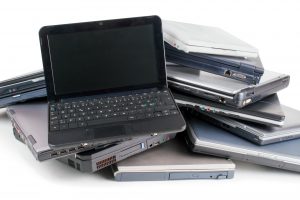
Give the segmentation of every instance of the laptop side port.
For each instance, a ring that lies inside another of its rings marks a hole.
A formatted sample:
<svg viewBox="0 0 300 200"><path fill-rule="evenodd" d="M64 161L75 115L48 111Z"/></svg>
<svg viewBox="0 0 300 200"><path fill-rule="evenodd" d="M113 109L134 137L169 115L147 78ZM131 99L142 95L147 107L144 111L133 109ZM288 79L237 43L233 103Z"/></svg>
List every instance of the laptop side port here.
<svg viewBox="0 0 300 200"><path fill-rule="evenodd" d="M51 157L54 157L58 155L58 152L53 152L52 154L51 152Z"/></svg>
<svg viewBox="0 0 300 200"><path fill-rule="evenodd" d="M66 150L62 150L61 149L60 154L64 154L68 152Z"/></svg>
<svg viewBox="0 0 300 200"><path fill-rule="evenodd" d="M220 96L219 101L220 103L224 103L225 105L226 101L225 98L221 97Z"/></svg>
<svg viewBox="0 0 300 200"><path fill-rule="evenodd" d="M230 70L226 70L224 73L225 76L231 76L231 71Z"/></svg>

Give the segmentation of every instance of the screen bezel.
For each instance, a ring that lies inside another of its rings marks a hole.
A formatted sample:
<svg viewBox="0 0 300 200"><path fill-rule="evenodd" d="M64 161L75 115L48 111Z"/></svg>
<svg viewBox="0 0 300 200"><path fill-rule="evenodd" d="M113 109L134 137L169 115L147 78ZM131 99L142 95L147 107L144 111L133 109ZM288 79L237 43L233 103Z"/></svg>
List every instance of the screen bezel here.
<svg viewBox="0 0 300 200"><path fill-rule="evenodd" d="M107 93L114 92L120 92L124 91L158 87L163 87L167 85L166 75L165 58L164 48L161 19L157 16L148 16L142 17L120 19L99 21L88 22L69 24L46 26L42 27L39 32L40 43L44 70L48 101L55 101L66 98L72 98L82 96L94 95ZM48 36L52 34L77 33L75 32L90 31L105 30L109 29L127 27L131 27L143 25L147 25L152 23L154 32L154 40L155 44L157 61L158 81L157 83L147 84L140 85L128 87L123 87L111 89L104 89L95 91L83 92L79 92L70 94L60 95L55 94L55 90L53 82L53 76L51 63L50 56L50 52L48 40Z"/></svg>

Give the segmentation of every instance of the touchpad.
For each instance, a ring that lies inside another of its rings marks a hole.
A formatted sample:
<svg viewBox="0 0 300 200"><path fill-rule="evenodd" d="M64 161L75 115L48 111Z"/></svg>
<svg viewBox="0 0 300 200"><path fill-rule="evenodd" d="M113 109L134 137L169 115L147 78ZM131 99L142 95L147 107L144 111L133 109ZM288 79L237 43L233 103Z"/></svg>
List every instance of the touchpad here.
<svg viewBox="0 0 300 200"><path fill-rule="evenodd" d="M106 138L120 136L125 135L126 133L125 125L118 125L116 126L107 126L103 127L91 128L87 129L87 133L89 137L100 138Z"/></svg>

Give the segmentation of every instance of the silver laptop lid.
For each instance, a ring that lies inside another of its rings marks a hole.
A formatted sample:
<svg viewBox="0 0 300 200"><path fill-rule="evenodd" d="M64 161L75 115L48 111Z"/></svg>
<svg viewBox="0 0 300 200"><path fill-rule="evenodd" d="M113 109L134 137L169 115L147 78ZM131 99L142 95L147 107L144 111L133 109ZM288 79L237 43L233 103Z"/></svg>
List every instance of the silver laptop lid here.
<svg viewBox="0 0 300 200"><path fill-rule="evenodd" d="M269 139L279 137L283 137L290 136L290 139L300 136L300 122L298 118L300 115L300 111L289 107L287 106L281 105L283 111L285 115L285 120L284 125L280 127L278 126L269 126L261 124L254 123L237 120L231 118L225 117L219 115L209 114L209 116L221 122L223 122L229 125L236 126L237 126L260 137L262 138L260 139Z"/></svg>
<svg viewBox="0 0 300 200"><path fill-rule="evenodd" d="M188 132L191 143L197 148L205 147L211 149L213 154L214 149L224 151L226 155L230 156L231 152L233 154L237 153L241 155L252 156L259 158L265 158L285 162L292 163L300 165L300 139L291 140L283 142L262 146L259 146L248 141L242 138L228 132L220 128L214 126L206 122L195 117L188 117L187 121L188 127Z"/></svg>
<svg viewBox="0 0 300 200"><path fill-rule="evenodd" d="M183 141L178 138L175 139L170 141L157 147L142 153L129 158L118 163L117 162L118 171L120 172L124 171L129 172L138 172L136 171L145 172L165 171L188 170L190 171L195 170L202 170L213 171L229 169L227 170L234 170L235 164L231 160L203 155L195 154L189 151L188 150Z"/></svg>
<svg viewBox="0 0 300 200"><path fill-rule="evenodd" d="M219 28L179 22L172 21L168 21L164 20L163 23L164 40L177 48L186 52L195 52L212 54L229 55L233 56L252 57L258 57L258 50L254 47L241 40L225 31Z"/></svg>
<svg viewBox="0 0 300 200"><path fill-rule="evenodd" d="M10 115L13 120L21 130L25 137L32 141L36 142L32 145L36 152L41 152L46 151L51 149L48 144L48 128L47 106L46 102L39 102L37 103L30 103L11 106L10 105L7 109L9 113L10 111Z"/></svg>
<svg viewBox="0 0 300 200"><path fill-rule="evenodd" d="M174 64L168 63L167 68L167 77L173 80L177 80L184 83L193 85L200 88L210 89L214 91L218 92L222 94L229 94L234 95L244 89L251 87L258 87L279 79L286 75L266 70L262 76L259 84L255 85L250 85L237 80L231 79L221 76L216 75L211 73Z"/></svg>

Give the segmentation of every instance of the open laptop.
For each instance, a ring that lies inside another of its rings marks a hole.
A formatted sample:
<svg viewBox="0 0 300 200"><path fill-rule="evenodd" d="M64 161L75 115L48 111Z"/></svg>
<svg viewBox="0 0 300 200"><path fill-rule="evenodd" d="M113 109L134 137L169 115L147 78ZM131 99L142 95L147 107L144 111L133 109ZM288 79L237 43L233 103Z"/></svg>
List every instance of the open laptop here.
<svg viewBox="0 0 300 200"><path fill-rule="evenodd" d="M164 48L160 17L154 16L142 17L60 25L46 26L42 28L39 33L49 106L49 136L48 141L50 146L56 147L78 143L90 144L96 141L107 143L124 138L130 138L140 136L149 136L153 134L165 134L185 130L185 122L173 99L172 95L167 86L165 67ZM62 118L64 123L59 123Z"/></svg>
<svg viewBox="0 0 300 200"><path fill-rule="evenodd" d="M186 118L187 122L188 142L191 149L195 152L219 156L242 161L250 162L256 164L293 171L300 172L300 151L299 147L300 143L300 139L291 140L278 143L261 146L255 144L228 132L218 127L212 125L198 118L190 116Z"/></svg>
<svg viewBox="0 0 300 200"><path fill-rule="evenodd" d="M186 23L181 22L169 21L164 20L163 22L164 40L171 45L178 49L188 53L193 52L210 54L243 57L258 57L258 50L254 47L239 39L223 30L219 28Z"/></svg>
<svg viewBox="0 0 300 200"><path fill-rule="evenodd" d="M258 84L264 72L264 69L262 65L261 61L259 57L255 58L233 57L196 53L187 53L183 51L179 50L165 42L166 60L168 62L179 64L183 65L183 66L200 70L223 76L227 78L234 79L250 84Z"/></svg>
<svg viewBox="0 0 300 200"><path fill-rule="evenodd" d="M23 102L32 99L46 97L46 95L45 80L43 71L35 71L37 72L33 72L19 76L6 80L0 82L0 108L4 107L21 102Z"/></svg>
<svg viewBox="0 0 300 200"><path fill-rule="evenodd" d="M230 106L241 108L248 105L256 102L287 87L289 84L290 76L266 70L265 70L264 74L261 79L259 84L255 85L251 85L235 80L230 79L203 71L198 70L170 63L171 64L167 64L167 71L168 83L170 88L174 88L188 94L191 94L206 99L214 101Z"/></svg>
<svg viewBox="0 0 300 200"><path fill-rule="evenodd" d="M157 146L172 139L176 136L176 133L169 133L171 134L166 134L154 136L149 136L137 137L133 139L113 144L110 144L99 147L83 152L64 157L59 158L58 160L82 172L95 172L122 160L127 159L132 156L142 152L147 151L152 148Z"/></svg>
<svg viewBox="0 0 300 200"><path fill-rule="evenodd" d="M172 180L182 180L205 179L228 179L233 177L234 173L235 165L231 160L209 156L196 154L188 150L186 146L185 141L178 137L173 140L161 145L156 148L152 149L119 162L112 166L114 176L117 181L149 181Z"/></svg>
<svg viewBox="0 0 300 200"><path fill-rule="evenodd" d="M49 159L56 158L80 152L88 150L103 145L102 143L86 144L80 144L65 146L58 148L54 149L49 146L48 141L48 111L47 113L48 107L46 101L37 101L16 105L8 106L6 111L12 123L15 132L15 136L26 143L26 144L36 159L40 161L44 161Z"/></svg>
<svg viewBox="0 0 300 200"><path fill-rule="evenodd" d="M300 115L300 111L294 109L286 106L282 105L283 112L285 113L285 120L284 125L280 127L264 125L262 124L253 123L226 117L219 115L209 113L205 112L201 113L204 119L218 126L235 134L255 143L261 145L271 144L273 143L280 142L293 139L300 137L300 122L298 118Z"/></svg>
<svg viewBox="0 0 300 200"><path fill-rule="evenodd" d="M192 108L199 112L205 112L212 113L224 116L262 124L274 126L283 126L284 124L285 115L281 107L277 94L271 95L259 101L254 104L249 105L241 109L229 106L223 105L223 104L207 100L201 98L186 94L184 94L174 90L172 90L176 103L181 107Z"/></svg>

